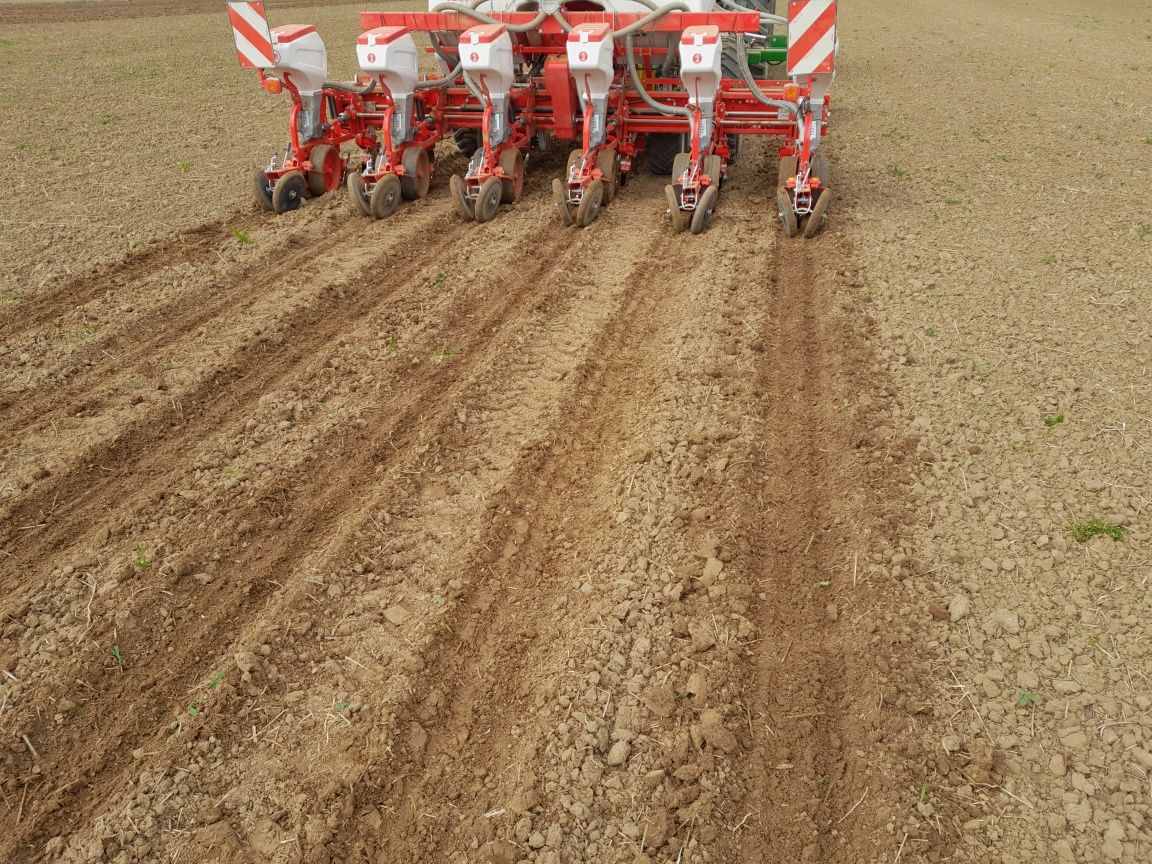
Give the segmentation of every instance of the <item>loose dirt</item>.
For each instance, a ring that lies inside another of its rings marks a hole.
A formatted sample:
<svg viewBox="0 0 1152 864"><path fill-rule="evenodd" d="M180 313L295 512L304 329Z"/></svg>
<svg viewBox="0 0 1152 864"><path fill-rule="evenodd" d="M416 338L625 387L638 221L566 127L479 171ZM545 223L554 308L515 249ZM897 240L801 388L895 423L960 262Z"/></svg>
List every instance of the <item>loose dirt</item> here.
<svg viewBox="0 0 1152 864"><path fill-rule="evenodd" d="M443 152L431 196L378 223L353 214L341 193L276 218L248 203L249 176L283 136L284 107L234 66L224 17L118 3L6 4L1 47L21 83L0 95L12 123L0 135L17 164L0 235L6 260L0 304L0 859L15 862L615 862L1148 861L1152 854L1148 553L1148 283L1152 219L1139 199L1152 157L1139 117L1152 73L1152 9L1115 1L1079 15L1075 3L885 0L843 10L833 152L838 199L828 230L814 241L785 241L774 222L772 142L747 143L707 235L673 236L663 218L662 181L640 173L589 230L562 229L547 195L564 153L536 155L524 200L484 226L460 222L446 195L462 157ZM319 24L338 72L349 72L357 6L270 12Z"/></svg>

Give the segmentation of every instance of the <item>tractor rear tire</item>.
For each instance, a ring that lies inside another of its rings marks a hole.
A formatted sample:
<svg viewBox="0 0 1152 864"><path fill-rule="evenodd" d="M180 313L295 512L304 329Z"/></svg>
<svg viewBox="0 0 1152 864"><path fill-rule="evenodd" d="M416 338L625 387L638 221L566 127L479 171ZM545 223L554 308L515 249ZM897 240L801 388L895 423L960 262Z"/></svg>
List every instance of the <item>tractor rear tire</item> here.
<svg viewBox="0 0 1152 864"><path fill-rule="evenodd" d="M481 145L481 135L479 130L475 129L466 128L453 130L452 136L457 147L460 153L466 157L471 158L475 152Z"/></svg>
<svg viewBox="0 0 1152 864"><path fill-rule="evenodd" d="M647 136L647 144L648 164L650 173L657 176L667 176L671 174L676 156L684 150L686 136L681 133L655 133Z"/></svg>
<svg viewBox="0 0 1152 864"><path fill-rule="evenodd" d="M736 47L734 43L725 41L722 56L722 77L734 79L743 83L743 77L736 53ZM727 135L726 141L730 149L729 158L729 163L735 163L739 155L742 144L742 138L738 135Z"/></svg>

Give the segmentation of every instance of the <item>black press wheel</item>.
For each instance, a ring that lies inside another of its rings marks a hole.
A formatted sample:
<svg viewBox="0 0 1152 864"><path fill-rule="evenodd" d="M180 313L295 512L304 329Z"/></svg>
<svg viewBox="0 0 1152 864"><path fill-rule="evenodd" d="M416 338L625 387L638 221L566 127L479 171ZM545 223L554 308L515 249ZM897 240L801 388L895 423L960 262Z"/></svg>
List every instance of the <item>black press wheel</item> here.
<svg viewBox="0 0 1152 864"><path fill-rule="evenodd" d="M803 234L805 238L810 239L816 236L823 227L832 195L831 189L824 189L818 192L812 211L804 227Z"/></svg>
<svg viewBox="0 0 1152 864"><path fill-rule="evenodd" d="M273 211L273 186L270 182L266 174L263 170L259 170L255 173L253 190L254 194L254 198L259 209L266 211Z"/></svg>
<svg viewBox="0 0 1152 864"><path fill-rule="evenodd" d="M566 165L566 172L565 179L571 182L574 171L581 161L583 154L583 150L573 150L569 153Z"/></svg>
<svg viewBox="0 0 1152 864"><path fill-rule="evenodd" d="M574 208L568 203L566 191L567 189L566 183L558 178L554 178L552 184L552 190L553 202L559 213L564 225L569 227L575 224L575 219Z"/></svg>
<svg viewBox="0 0 1152 864"><path fill-rule="evenodd" d="M272 199L273 208L277 214L281 214L298 209L302 202L307 186L304 174L299 171L291 171L281 176L273 188Z"/></svg>
<svg viewBox="0 0 1152 864"><path fill-rule="evenodd" d="M370 198L371 214L378 219L383 219L393 214L401 204L403 198L400 180L395 174L384 174L373 188Z"/></svg>
<svg viewBox="0 0 1152 864"><path fill-rule="evenodd" d="M605 194L605 182L601 179L594 179L585 189L576 213L576 222L579 227L585 228L591 225L599 215Z"/></svg>
<svg viewBox="0 0 1152 864"><path fill-rule="evenodd" d="M673 228L676 233L681 233L688 227L691 217L691 212L680 209L680 200L673 185L665 185L666 198L672 222Z"/></svg>
<svg viewBox="0 0 1152 864"><path fill-rule="evenodd" d="M467 196L467 189L466 184L461 176L453 174L450 180L450 187L451 195L455 209L460 216L467 221L472 221L475 217L474 210Z"/></svg>
<svg viewBox="0 0 1152 864"><path fill-rule="evenodd" d="M498 212L503 196L503 185L499 177L489 177L481 186L475 205L475 218L477 222L483 223L491 220Z"/></svg>
<svg viewBox="0 0 1152 864"><path fill-rule="evenodd" d="M610 204L614 198L619 187L620 173L620 156L614 149L601 149L597 155L596 164L601 173L605 185L603 206Z"/></svg>
<svg viewBox="0 0 1152 864"><path fill-rule="evenodd" d="M404 200L416 200L426 196L430 187L432 171L431 161L426 150L419 146L412 146L405 150L401 158L401 165L405 173L400 178L402 196Z"/></svg>
<svg viewBox="0 0 1152 864"><path fill-rule="evenodd" d="M509 204L519 201L522 196L525 172L525 159L523 151L517 148L508 148L501 153L498 160L499 166L507 177L501 179L502 191L502 203Z"/></svg>
<svg viewBox="0 0 1152 864"><path fill-rule="evenodd" d="M718 186L708 186L701 195L692 214L690 222L690 230L692 234L701 234L707 229L718 200Z"/></svg>
<svg viewBox="0 0 1152 864"><path fill-rule="evenodd" d="M348 175L346 183L347 190L352 207L355 211L364 216L372 215L370 199L363 176L357 170Z"/></svg>
<svg viewBox="0 0 1152 864"><path fill-rule="evenodd" d="M827 156L820 154L813 157L810 164L811 168L810 175L820 180L820 188L826 188L831 186L830 164Z"/></svg>
<svg viewBox="0 0 1152 864"><path fill-rule="evenodd" d="M786 188L779 188L777 196L778 214L784 229L785 235L790 238L795 237L799 231L798 221L791 196Z"/></svg>
<svg viewBox="0 0 1152 864"><path fill-rule="evenodd" d="M715 155L704 157L702 166L704 173L708 175L713 186L719 187L723 185L723 163L721 157Z"/></svg>
<svg viewBox="0 0 1152 864"><path fill-rule="evenodd" d="M784 187L789 179L795 177L798 169L798 159L794 156L785 156L780 158L778 165L778 186Z"/></svg>

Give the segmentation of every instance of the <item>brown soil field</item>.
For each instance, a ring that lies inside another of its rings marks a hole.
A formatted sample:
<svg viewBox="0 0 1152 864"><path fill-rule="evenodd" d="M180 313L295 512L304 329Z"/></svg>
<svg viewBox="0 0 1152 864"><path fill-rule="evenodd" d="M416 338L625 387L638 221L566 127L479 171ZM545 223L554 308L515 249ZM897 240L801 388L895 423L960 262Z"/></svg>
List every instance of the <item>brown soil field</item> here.
<svg viewBox="0 0 1152 864"><path fill-rule="evenodd" d="M9 155L0 233L0 854L2 862L261 864L871 864L911 862L1152 862L1152 487L1152 3L1114 0L878 0L842 3L831 151L838 194L826 231L812 241L784 239L774 219L774 142L747 141L706 235L674 235L665 220L661 180L640 172L589 230L563 229L547 195L564 153L534 156L524 199L482 226L455 217L446 183L464 159L445 151L430 196L380 223L354 215L341 192L276 218L250 203L251 175L285 137L287 107L236 66L223 4L98 1L0 4L0 143ZM337 74L351 73L359 6L269 4L273 23L317 23Z"/></svg>

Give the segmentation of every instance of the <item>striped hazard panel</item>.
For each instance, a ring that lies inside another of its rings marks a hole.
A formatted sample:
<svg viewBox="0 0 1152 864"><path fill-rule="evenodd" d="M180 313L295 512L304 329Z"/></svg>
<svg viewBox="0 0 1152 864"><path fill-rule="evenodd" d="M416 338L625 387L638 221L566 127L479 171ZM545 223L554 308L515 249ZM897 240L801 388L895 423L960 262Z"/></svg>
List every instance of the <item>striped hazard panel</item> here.
<svg viewBox="0 0 1152 864"><path fill-rule="evenodd" d="M790 75L807 75L819 73L831 73L834 68L834 56L836 45L836 0L790 0L789 11L787 69Z"/></svg>
<svg viewBox="0 0 1152 864"><path fill-rule="evenodd" d="M264 7L263 2L228 2L228 11L233 33L237 55L241 66L245 68L268 68L275 65L271 34Z"/></svg>

